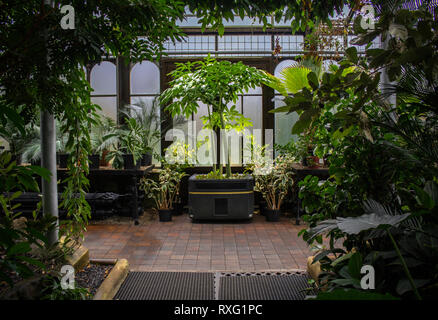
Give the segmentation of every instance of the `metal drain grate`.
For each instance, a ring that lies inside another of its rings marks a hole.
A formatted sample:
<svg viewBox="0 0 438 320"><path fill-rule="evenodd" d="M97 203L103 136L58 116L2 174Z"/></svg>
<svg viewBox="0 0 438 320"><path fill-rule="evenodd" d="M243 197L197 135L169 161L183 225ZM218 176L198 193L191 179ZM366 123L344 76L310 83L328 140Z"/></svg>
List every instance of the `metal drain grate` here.
<svg viewBox="0 0 438 320"><path fill-rule="evenodd" d="M223 274L220 278L219 284L220 288L218 296L219 300L304 300L309 287L308 280L309 279L306 275L298 273L285 273L247 273Z"/></svg>
<svg viewBox="0 0 438 320"><path fill-rule="evenodd" d="M313 294L309 290L308 277L305 272L250 272L232 273L228 272L206 273L184 272L130 272L115 297L116 300L303 300L307 294Z"/></svg>
<svg viewBox="0 0 438 320"><path fill-rule="evenodd" d="M213 286L214 280L214 273L170 272L130 272L114 298L116 300L214 300L214 290Z"/></svg>

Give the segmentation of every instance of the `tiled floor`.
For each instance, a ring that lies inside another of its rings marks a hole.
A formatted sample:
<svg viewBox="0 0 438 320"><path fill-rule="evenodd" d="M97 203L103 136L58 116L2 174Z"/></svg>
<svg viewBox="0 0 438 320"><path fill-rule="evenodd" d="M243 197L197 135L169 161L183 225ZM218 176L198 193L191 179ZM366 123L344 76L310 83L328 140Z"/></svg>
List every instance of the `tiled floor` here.
<svg viewBox="0 0 438 320"><path fill-rule="evenodd" d="M164 223L154 219L138 226L128 225L102 224L90 225L85 236L85 245L90 251L90 258L125 258L129 260L131 271L238 271L245 272L256 271L306 269L306 261L311 252L306 244L297 234L305 226L296 226L293 221L283 217L281 221L276 223L266 222L262 216L256 216L250 223L192 223L186 214L179 216L173 217L173 221Z"/></svg>

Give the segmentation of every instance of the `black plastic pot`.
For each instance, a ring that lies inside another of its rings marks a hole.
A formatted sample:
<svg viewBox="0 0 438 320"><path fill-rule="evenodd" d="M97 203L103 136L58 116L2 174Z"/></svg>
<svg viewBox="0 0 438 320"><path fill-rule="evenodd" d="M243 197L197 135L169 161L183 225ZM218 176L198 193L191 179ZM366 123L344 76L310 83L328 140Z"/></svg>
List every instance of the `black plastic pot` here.
<svg viewBox="0 0 438 320"><path fill-rule="evenodd" d="M150 166L152 163L152 154L150 153L145 153L147 154L143 154L141 160L141 166Z"/></svg>
<svg viewBox="0 0 438 320"><path fill-rule="evenodd" d="M123 157L124 165L124 169L139 169L141 164L138 160L136 164L134 164L134 156L131 154L124 154L122 155Z"/></svg>
<svg viewBox="0 0 438 320"><path fill-rule="evenodd" d="M172 217L173 209L160 209L159 211L158 209L159 215L159 221L162 222L168 222L172 220Z"/></svg>
<svg viewBox="0 0 438 320"><path fill-rule="evenodd" d="M176 215L181 215L183 213L183 209L184 207L183 203L179 202L173 202L173 214Z"/></svg>
<svg viewBox="0 0 438 320"><path fill-rule="evenodd" d="M31 159L30 162L31 165L37 166L41 166L41 159L35 160Z"/></svg>
<svg viewBox="0 0 438 320"><path fill-rule="evenodd" d="M265 215L266 221L272 222L276 222L279 221L281 212L280 210L275 210L266 208L264 211Z"/></svg>
<svg viewBox="0 0 438 320"><path fill-rule="evenodd" d="M88 156L89 168L90 169L99 169L100 159L100 155L98 154L93 154Z"/></svg>
<svg viewBox="0 0 438 320"><path fill-rule="evenodd" d="M59 168L67 168L68 159L69 155L67 154L59 154Z"/></svg>

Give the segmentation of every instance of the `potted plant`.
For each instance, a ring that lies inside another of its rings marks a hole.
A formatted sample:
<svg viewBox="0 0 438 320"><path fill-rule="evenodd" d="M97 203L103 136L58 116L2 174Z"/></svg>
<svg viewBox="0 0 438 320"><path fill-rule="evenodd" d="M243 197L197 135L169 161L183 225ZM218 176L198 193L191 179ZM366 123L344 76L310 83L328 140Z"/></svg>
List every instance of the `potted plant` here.
<svg viewBox="0 0 438 320"><path fill-rule="evenodd" d="M91 151L91 155L89 155L89 167L92 169L97 169L101 166L107 166L106 156L109 152L109 150L113 149L114 144L118 142L118 136L115 134L116 130L116 124L114 120L108 117L104 116L96 120L97 124L92 127L90 131Z"/></svg>
<svg viewBox="0 0 438 320"><path fill-rule="evenodd" d="M195 150L188 145L179 140L177 140L168 147L165 151L165 156L163 160L162 158L162 163L165 163L165 165L170 167L175 173L181 174L181 178L185 176L184 170L196 162L196 154ZM176 193L175 198L173 204L174 214L178 215L182 214L184 206L180 194L180 183L178 183L176 187Z"/></svg>
<svg viewBox="0 0 438 320"><path fill-rule="evenodd" d="M26 129L30 138L28 142L23 146L22 151L22 159L24 163L30 163L33 165L41 165L41 139L40 126L33 124ZM60 130L60 124L57 120L56 127L56 143L57 161L59 162L62 157L62 162L59 167L62 168L66 168L67 164L68 154L65 153L65 146L67 141L67 137L62 134Z"/></svg>
<svg viewBox="0 0 438 320"><path fill-rule="evenodd" d="M107 160L113 160L113 166L116 168L124 167L124 169L139 169L141 164L140 160L142 152L141 129L135 118L126 119L126 126L118 128L113 132L104 137L104 139L112 141L114 149L110 151L106 157Z"/></svg>
<svg viewBox="0 0 438 320"><path fill-rule="evenodd" d="M25 164L27 160L23 157L23 153L26 146L29 143L34 139L34 127L29 125L24 128L24 132L22 132L8 120L0 132L0 138L4 139L7 143L9 147L9 150L12 156L10 160L16 161L17 166L24 162Z"/></svg>
<svg viewBox="0 0 438 320"><path fill-rule="evenodd" d="M153 150L161 139L160 129L161 123L159 111L159 105L155 99L150 107L142 100L138 102L138 103L127 106L121 112L127 119L134 118L138 126L138 133L140 137L141 145L141 166L151 166Z"/></svg>
<svg viewBox="0 0 438 320"><path fill-rule="evenodd" d="M255 190L261 193L266 202L266 207L263 211L267 221L278 221L281 213L281 206L289 191L292 189L294 180L293 181L294 170L292 166L295 161L294 157L285 155L281 155L276 157L272 164L267 163L264 161L255 161L252 165L253 174L255 181Z"/></svg>
<svg viewBox="0 0 438 320"><path fill-rule="evenodd" d="M247 127L252 125L251 121L238 112L235 106L239 94L261 85L266 79L265 73L255 68L244 65L242 62L234 63L227 61L218 61L209 57L201 61L191 62L180 64L170 75L174 78L170 83L170 87L163 92L160 98L162 104L167 104L166 109L173 117L181 115L188 117L197 112L201 101L207 106L207 115L201 118L204 123L203 128L218 132L227 135L233 130L242 131ZM253 179L251 175L231 175L231 147L227 139L223 138L221 142L221 147L226 153L226 169L224 174L222 160L216 165L216 153L215 139L211 139L211 150L213 154L213 170L207 175L194 175L189 178L189 211L192 219L248 219L252 217L254 208Z"/></svg>
<svg viewBox="0 0 438 320"><path fill-rule="evenodd" d="M155 208L158 212L160 221L162 222L171 221L173 210L172 206L177 192L177 188L184 173L179 173L172 170L170 166L164 166L159 173L158 181L144 177L140 181L140 189L144 191L147 198L153 199L155 204Z"/></svg>

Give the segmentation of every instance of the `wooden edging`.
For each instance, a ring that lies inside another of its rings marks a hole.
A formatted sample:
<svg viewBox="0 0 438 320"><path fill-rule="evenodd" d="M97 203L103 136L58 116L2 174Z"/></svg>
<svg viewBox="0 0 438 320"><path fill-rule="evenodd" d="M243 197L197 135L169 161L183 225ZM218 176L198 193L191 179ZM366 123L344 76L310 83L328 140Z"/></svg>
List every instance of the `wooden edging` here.
<svg viewBox="0 0 438 320"><path fill-rule="evenodd" d="M88 248L87 248L82 245L80 245L73 253L72 255L66 257L67 262L74 267L75 271L78 272L88 265L89 261L89 252Z"/></svg>
<svg viewBox="0 0 438 320"><path fill-rule="evenodd" d="M112 300L129 273L129 262L125 259L120 259L116 261L116 262L113 268L107 277L103 282L97 291L92 300Z"/></svg>

